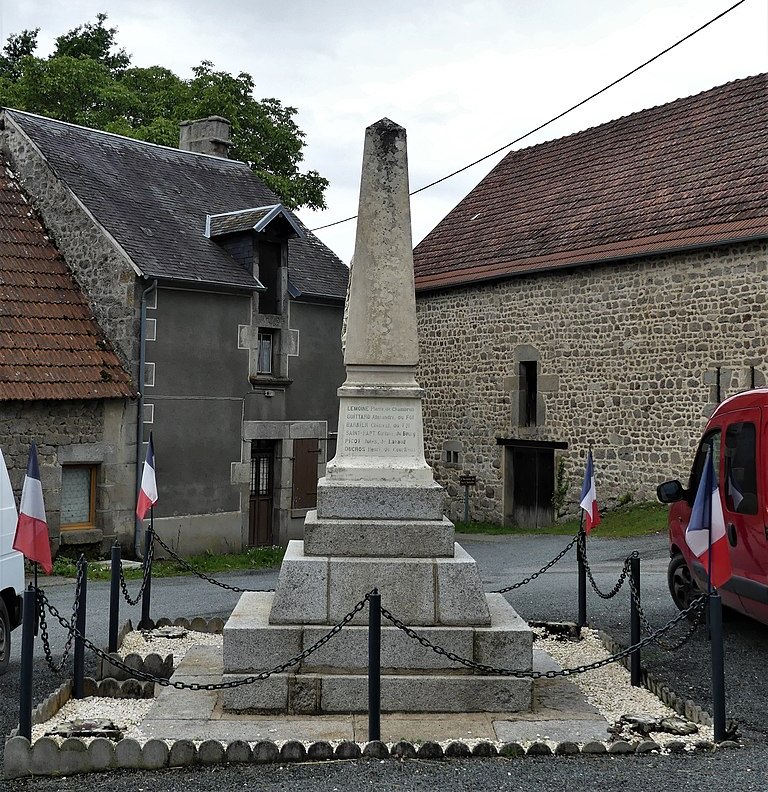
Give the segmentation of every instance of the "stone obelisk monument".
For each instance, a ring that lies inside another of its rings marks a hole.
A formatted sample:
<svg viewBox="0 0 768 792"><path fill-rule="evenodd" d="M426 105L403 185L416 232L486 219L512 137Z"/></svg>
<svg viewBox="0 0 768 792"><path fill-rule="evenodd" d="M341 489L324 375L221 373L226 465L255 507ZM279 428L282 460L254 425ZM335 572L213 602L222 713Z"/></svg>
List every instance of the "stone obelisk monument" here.
<svg viewBox="0 0 768 792"><path fill-rule="evenodd" d="M341 388L337 453L319 482L317 508L306 516L304 541L289 542L275 593L244 594L224 630L224 678L228 680L273 667L312 645L372 588L379 588L383 606L436 643L464 657L493 666L531 669L532 633L501 595L484 595L475 561L455 542L453 524L443 516L444 495L424 457L421 402L423 392L415 380L418 352L405 129L384 118L366 130L355 251L349 292L345 356L347 379ZM382 637L382 710L387 711L517 711L531 708L531 680L475 674L426 649L394 627L384 627ZM254 684L225 691L224 705L227 710L307 713L364 711L367 707L367 610L360 612L353 623L295 669Z"/></svg>

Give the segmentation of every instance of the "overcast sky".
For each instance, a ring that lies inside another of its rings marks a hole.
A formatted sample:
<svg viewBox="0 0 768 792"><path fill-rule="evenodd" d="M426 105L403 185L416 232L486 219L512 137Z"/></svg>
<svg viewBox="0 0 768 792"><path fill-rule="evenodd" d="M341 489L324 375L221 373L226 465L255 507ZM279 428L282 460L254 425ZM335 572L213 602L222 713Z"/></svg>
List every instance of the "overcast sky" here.
<svg viewBox="0 0 768 792"><path fill-rule="evenodd" d="M41 27L39 54L49 54L55 37L105 11L135 66L163 65L186 77L200 60L212 60L218 69L253 74L257 98L273 96L299 110L297 122L307 135L306 164L330 180L326 212L299 212L311 229L356 213L364 128L385 115L408 129L411 190L425 184L505 144L643 62L733 4L734 0L319 0L150 0L0 0L1 39L26 28ZM741 6L641 72L521 144L517 148L558 137L768 69L768 0L748 0ZM415 244L501 159L501 154L413 198L412 207ZM354 221L317 234L348 263L354 248Z"/></svg>

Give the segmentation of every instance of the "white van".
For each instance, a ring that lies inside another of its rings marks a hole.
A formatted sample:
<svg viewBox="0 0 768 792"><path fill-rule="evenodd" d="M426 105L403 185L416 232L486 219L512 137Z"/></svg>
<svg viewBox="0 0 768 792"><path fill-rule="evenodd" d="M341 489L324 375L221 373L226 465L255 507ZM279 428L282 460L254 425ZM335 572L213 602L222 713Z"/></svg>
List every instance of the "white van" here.
<svg viewBox="0 0 768 792"><path fill-rule="evenodd" d="M0 448L0 675L5 672L9 664L11 645L11 631L21 623L21 595L24 589L24 563L22 554L12 548L17 520L17 510L4 458Z"/></svg>

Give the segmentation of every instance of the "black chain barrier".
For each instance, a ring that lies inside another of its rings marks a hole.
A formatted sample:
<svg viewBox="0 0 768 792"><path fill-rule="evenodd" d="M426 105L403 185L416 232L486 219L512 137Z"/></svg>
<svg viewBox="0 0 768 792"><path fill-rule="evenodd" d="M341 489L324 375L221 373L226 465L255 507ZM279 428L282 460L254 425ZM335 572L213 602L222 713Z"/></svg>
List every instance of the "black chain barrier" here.
<svg viewBox="0 0 768 792"><path fill-rule="evenodd" d="M223 589L238 593L254 593L273 592L275 589L257 589L245 588L229 585L207 575L194 568L191 564L180 556L174 551L159 537L157 533L154 533L154 540L178 563L185 569L199 578Z"/></svg>
<svg viewBox="0 0 768 792"><path fill-rule="evenodd" d="M581 556L587 576L592 587L596 594L600 597L607 600L612 598L617 595L623 586L624 582L630 577L630 571L631 567L630 560L633 558L639 558L639 553L635 550L626 557L622 570L616 584L610 591L604 592L600 589L595 580L589 563L586 551L586 534L581 533L576 535L576 540L580 540L577 549Z"/></svg>
<svg viewBox="0 0 768 792"><path fill-rule="evenodd" d="M78 563L77 568L75 595L72 610L71 622L67 622L57 614L57 618L68 633L61 659L57 664L54 660L49 638L44 603L47 599L42 589L36 589L36 599L41 640L43 647L46 662L52 672L58 674L62 673L69 657L76 631L75 626L80 603L79 601L85 570L84 566Z"/></svg>
<svg viewBox="0 0 768 792"><path fill-rule="evenodd" d="M71 635L83 640L84 645L96 655L113 666L122 670L137 678L153 682L162 686L182 690L211 691L234 688L264 680L275 674L283 672L300 663L319 649L343 629L366 605L375 589L366 594L341 620L311 646L289 660L267 671L228 682L206 684L174 682L169 679L157 677L147 672L133 668L98 647L78 632L73 624L69 625L54 606L50 603L42 590L38 590L38 595L42 604L60 624L71 631Z"/></svg>
<svg viewBox="0 0 768 792"><path fill-rule="evenodd" d="M122 563L120 565L120 577L119 581L123 596L126 602L131 606L135 606L142 598L148 581L151 577L151 570L154 553L154 543L149 546L148 557L145 561L143 568L143 575L140 587L135 598L130 596L127 586Z"/></svg>
<svg viewBox="0 0 768 792"><path fill-rule="evenodd" d="M696 602L701 601L702 607L698 610L694 609L692 612L693 618L691 624L686 632L678 641L671 643L665 641L658 637L653 642L666 652L673 652L679 650L691 639L703 622L705 610L702 597L698 597ZM646 634L651 635L655 633L641 605L641 600L639 592L636 589L634 581L630 575L629 580L630 594L637 610L642 628Z"/></svg>
<svg viewBox="0 0 768 792"><path fill-rule="evenodd" d="M562 559L571 549L578 539L578 534L571 539L571 540L561 552L539 570L531 575L516 583L493 592L503 594L526 585L534 580L547 571Z"/></svg>
<svg viewBox="0 0 768 792"><path fill-rule="evenodd" d="M541 672L530 670L507 669L495 667L464 658L430 641L405 624L385 608L381 608L382 615L396 627L423 646L456 663L488 675L508 676L518 678L541 679L550 679L570 676L597 669L622 660L656 640L659 636L664 634L696 609L702 606L707 597L703 594L687 608L680 612L654 634L643 639L639 642L601 660L571 668Z"/></svg>

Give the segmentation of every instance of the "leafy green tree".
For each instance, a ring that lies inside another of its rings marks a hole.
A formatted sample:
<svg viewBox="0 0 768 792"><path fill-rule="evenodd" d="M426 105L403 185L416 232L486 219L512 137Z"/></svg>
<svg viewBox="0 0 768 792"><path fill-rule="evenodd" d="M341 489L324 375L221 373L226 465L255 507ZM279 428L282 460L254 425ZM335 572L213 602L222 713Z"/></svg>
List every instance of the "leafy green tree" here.
<svg viewBox="0 0 768 792"><path fill-rule="evenodd" d="M232 123L232 144L230 155L247 163L288 207L323 208L328 181L314 170L300 171L306 137L294 121L297 111L274 98L255 100L253 76L244 72L237 75L215 70L213 63L203 60L189 79L183 79L162 66L143 68L130 66L130 56L116 45L117 29L104 26L108 16L98 13L95 23L83 24L57 38L54 52L46 58L36 55L38 29L10 36L0 57L0 104L162 145L177 146L179 121L220 114Z"/></svg>

